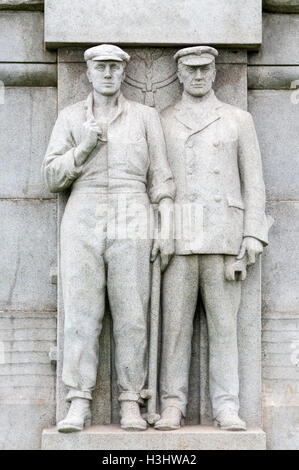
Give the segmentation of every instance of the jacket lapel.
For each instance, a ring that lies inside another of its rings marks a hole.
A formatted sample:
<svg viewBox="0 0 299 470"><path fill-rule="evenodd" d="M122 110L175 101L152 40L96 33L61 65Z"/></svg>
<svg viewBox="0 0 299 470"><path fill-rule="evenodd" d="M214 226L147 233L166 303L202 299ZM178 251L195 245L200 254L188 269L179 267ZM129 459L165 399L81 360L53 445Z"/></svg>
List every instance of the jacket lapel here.
<svg viewBox="0 0 299 470"><path fill-rule="evenodd" d="M185 103L181 100L175 107L176 113L175 115L176 119L191 131L191 135L202 131L215 122L222 118L219 110L222 106L222 104L213 94L206 104L208 108L208 112L200 116L192 115L191 111L189 111Z"/></svg>

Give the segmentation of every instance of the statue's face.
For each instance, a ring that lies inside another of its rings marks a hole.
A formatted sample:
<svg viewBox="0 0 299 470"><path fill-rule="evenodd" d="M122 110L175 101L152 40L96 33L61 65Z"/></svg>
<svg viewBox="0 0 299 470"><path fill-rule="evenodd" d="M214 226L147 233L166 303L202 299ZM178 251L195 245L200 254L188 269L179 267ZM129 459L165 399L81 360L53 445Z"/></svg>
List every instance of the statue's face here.
<svg viewBox="0 0 299 470"><path fill-rule="evenodd" d="M216 72L215 65L216 64L212 63L207 65L191 66L183 64L179 64L178 71L178 76L180 83L183 83L184 91L191 95L195 97L201 97L207 94L212 88L213 83L215 80Z"/></svg>
<svg viewBox="0 0 299 470"><path fill-rule="evenodd" d="M124 66L123 62L113 61L88 61L88 68L87 75L95 90L99 93L105 96L112 96L118 92L125 77Z"/></svg>

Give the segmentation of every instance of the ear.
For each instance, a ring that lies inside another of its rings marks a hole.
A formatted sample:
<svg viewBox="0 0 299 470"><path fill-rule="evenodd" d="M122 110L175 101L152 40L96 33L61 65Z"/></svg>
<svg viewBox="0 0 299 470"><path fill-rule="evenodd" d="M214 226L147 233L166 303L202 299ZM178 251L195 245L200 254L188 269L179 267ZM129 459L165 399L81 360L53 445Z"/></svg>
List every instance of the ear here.
<svg viewBox="0 0 299 470"><path fill-rule="evenodd" d="M126 73L125 68L124 68L122 76L122 83L123 83L126 77Z"/></svg>
<svg viewBox="0 0 299 470"><path fill-rule="evenodd" d="M181 76L181 72L179 68L177 71L177 74L180 85L181 84L183 83Z"/></svg>
<svg viewBox="0 0 299 470"><path fill-rule="evenodd" d="M86 74L88 78L89 83L92 83L90 71L89 67L87 64L87 69Z"/></svg>
<svg viewBox="0 0 299 470"><path fill-rule="evenodd" d="M215 82L216 78L217 71L215 66L214 68L213 75L213 80L212 78L213 84Z"/></svg>

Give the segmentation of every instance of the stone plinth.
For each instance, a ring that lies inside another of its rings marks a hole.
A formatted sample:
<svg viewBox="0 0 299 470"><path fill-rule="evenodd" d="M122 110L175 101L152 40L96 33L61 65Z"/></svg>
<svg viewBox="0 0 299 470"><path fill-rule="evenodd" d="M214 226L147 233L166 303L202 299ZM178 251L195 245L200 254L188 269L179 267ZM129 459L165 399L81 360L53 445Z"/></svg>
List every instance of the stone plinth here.
<svg viewBox="0 0 299 470"><path fill-rule="evenodd" d="M130 432L122 430L116 425L110 425L106 426L94 426L80 433L64 434L58 432L55 428L44 431L42 437L42 449L45 450L185 450L266 450L266 435L260 428L252 428L245 432L232 432L222 431L216 428L199 426L186 426L177 431L165 432L149 429L145 432Z"/></svg>

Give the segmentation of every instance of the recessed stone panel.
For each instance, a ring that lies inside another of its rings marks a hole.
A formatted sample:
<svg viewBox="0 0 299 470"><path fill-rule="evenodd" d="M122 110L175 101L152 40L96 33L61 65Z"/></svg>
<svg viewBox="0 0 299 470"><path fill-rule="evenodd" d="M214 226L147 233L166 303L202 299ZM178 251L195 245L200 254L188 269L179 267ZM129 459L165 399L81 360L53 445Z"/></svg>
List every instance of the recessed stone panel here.
<svg viewBox="0 0 299 470"><path fill-rule="evenodd" d="M0 135L0 197L24 197L55 197L46 188L41 176L41 166L52 128L55 122L57 110L57 90L53 88L28 88L6 88L3 102L0 106L0 117L2 128Z"/></svg>
<svg viewBox="0 0 299 470"><path fill-rule="evenodd" d="M1 199L0 204L0 217L1 221L0 242L0 252L2 266L0 288L0 310L28 310L32 311L51 310L56 310L56 286L50 285L50 270L52 266L56 266L56 202L45 200L9 200ZM19 330L20 340L24 339Z"/></svg>
<svg viewBox="0 0 299 470"><path fill-rule="evenodd" d="M267 205L267 211L275 220L269 235L269 245L265 250L263 258L262 291L264 312L299 312L299 280L298 276L299 256L299 245L298 241L299 225L299 202L274 202Z"/></svg>
<svg viewBox="0 0 299 470"><path fill-rule="evenodd" d="M131 56L131 62L127 65L126 78L123 87L123 93L129 99L153 106L160 111L180 99L182 90L177 78L175 62L173 56L177 49L139 48L127 48L125 49ZM218 64L217 69L217 74L215 87L218 98L228 103L247 108L247 66L240 64ZM69 86L60 88L58 97L59 109L86 98L91 89L86 74L86 62L75 63L71 62L61 62L58 67L59 73L59 81L70 84Z"/></svg>
<svg viewBox="0 0 299 470"><path fill-rule="evenodd" d="M299 51L297 46L299 41L299 15L279 14L263 14L263 40L261 48L258 52L250 52L248 57L251 64L264 65L299 65ZM298 12L299 10L299 1L298 4Z"/></svg>
<svg viewBox="0 0 299 470"><path fill-rule="evenodd" d="M249 110L253 115L256 127L262 154L265 180L267 195L267 200L299 200L299 187L298 183L299 165L298 132L298 120L299 104L295 104L298 100L298 91L277 91L271 90L257 91L249 91Z"/></svg>
<svg viewBox="0 0 299 470"><path fill-rule="evenodd" d="M0 62L56 62L56 52L45 51L44 42L44 17L42 12L18 11L0 11Z"/></svg>

